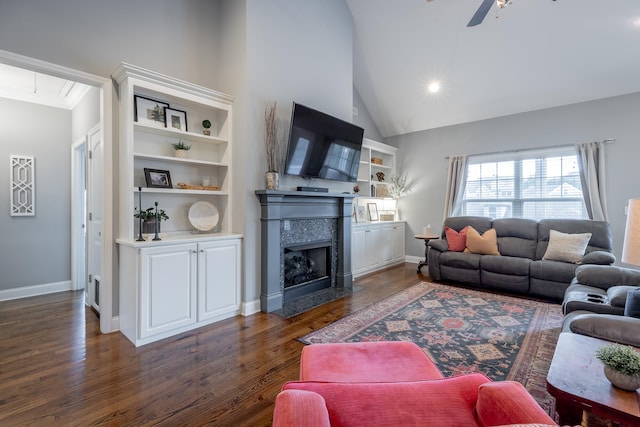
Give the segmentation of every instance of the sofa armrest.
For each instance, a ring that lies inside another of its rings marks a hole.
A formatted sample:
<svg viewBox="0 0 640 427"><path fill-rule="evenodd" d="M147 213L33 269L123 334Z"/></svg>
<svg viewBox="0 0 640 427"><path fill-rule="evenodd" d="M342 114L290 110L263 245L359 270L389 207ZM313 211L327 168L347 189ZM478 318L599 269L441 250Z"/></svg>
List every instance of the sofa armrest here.
<svg viewBox="0 0 640 427"><path fill-rule="evenodd" d="M605 340L636 347L640 347L640 319L632 317L604 314L582 314L574 317L569 324L569 329L571 332Z"/></svg>
<svg viewBox="0 0 640 427"><path fill-rule="evenodd" d="M440 252L446 252L448 249L448 244L446 240L444 239L438 239L434 240L430 240L427 245L432 249L438 250Z"/></svg>
<svg viewBox="0 0 640 427"><path fill-rule="evenodd" d="M520 383L513 381L502 381L498 382L492 382L479 385L478 398L476 405L476 414L480 426L496 426L514 424L532 424L557 425L554 421L539 405Z"/></svg>
<svg viewBox="0 0 640 427"><path fill-rule="evenodd" d="M608 265L597 265L590 264L586 265L582 265L576 268L575 278L577 282L583 285L596 287L605 290L613 286L625 285L628 286L640 286L640 271L638 270Z"/></svg>
<svg viewBox="0 0 640 427"><path fill-rule="evenodd" d="M329 414L322 396L314 392L303 390L284 390L277 395L276 399L272 427L295 427L299 426L320 427L330 427Z"/></svg>
<svg viewBox="0 0 640 427"><path fill-rule="evenodd" d="M582 259L582 264L610 265L616 261L616 257L612 253L605 251L592 251L584 256Z"/></svg>

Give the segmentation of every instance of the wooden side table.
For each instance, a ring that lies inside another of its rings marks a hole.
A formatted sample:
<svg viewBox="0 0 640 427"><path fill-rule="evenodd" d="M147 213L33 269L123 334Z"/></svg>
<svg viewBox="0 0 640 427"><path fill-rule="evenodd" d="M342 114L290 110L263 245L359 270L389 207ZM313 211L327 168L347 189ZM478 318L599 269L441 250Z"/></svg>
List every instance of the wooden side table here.
<svg viewBox="0 0 640 427"><path fill-rule="evenodd" d="M440 238L440 236L434 235L429 235L417 234L419 235L414 235L414 238L424 240L425 246L425 260L420 262L418 265L417 272L421 274L421 271L422 267L428 265L428 257L427 259L429 247L427 243L431 240L438 239Z"/></svg>
<svg viewBox="0 0 640 427"><path fill-rule="evenodd" d="M556 409L560 418L560 424L566 424L573 425L580 424L583 410L606 419L612 420L627 426L640 426L640 393L621 390L613 386L604 375L602 363L595 356L596 349L614 343L586 336L566 332L561 333L558 341L547 377L547 390L556 400Z"/></svg>

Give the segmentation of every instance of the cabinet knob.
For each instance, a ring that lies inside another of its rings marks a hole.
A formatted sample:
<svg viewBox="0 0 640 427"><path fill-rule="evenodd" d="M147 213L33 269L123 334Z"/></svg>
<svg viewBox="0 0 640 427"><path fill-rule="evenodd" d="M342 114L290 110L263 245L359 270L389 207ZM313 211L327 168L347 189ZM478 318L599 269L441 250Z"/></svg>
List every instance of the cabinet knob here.
<svg viewBox="0 0 640 427"><path fill-rule="evenodd" d="M204 249L200 249L200 252L203 253L205 252Z"/></svg>
<svg viewBox="0 0 640 427"><path fill-rule="evenodd" d="M193 252L194 254L198 252L196 250L192 250L192 254Z"/></svg>

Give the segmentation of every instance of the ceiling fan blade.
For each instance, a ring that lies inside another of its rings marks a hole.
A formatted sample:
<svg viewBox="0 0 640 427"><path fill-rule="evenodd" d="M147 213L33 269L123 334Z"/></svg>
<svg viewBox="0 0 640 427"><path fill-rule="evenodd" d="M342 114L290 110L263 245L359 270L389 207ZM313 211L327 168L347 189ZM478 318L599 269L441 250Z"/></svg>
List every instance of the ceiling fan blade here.
<svg viewBox="0 0 640 427"><path fill-rule="evenodd" d="M484 19L487 14L491 8L495 0L483 0L483 2L478 9L469 22L467 26L468 27L479 25Z"/></svg>

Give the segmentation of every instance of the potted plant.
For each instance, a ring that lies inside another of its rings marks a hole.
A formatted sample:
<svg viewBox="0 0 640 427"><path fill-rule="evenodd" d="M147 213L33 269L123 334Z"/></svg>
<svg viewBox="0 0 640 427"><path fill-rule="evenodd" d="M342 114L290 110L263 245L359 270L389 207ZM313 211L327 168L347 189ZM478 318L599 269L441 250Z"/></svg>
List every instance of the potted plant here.
<svg viewBox="0 0 640 427"><path fill-rule="evenodd" d="M180 139L178 143L173 143L172 146L175 150L175 157L182 158L187 158L188 156L188 150L190 150L191 146L186 144L181 140Z"/></svg>
<svg viewBox="0 0 640 427"><path fill-rule="evenodd" d="M622 389L630 391L634 391L640 388L640 353L636 352L633 347L617 344L601 347L596 352L596 358L603 363L605 376L615 386Z"/></svg>
<svg viewBox="0 0 640 427"><path fill-rule="evenodd" d="M206 119L202 121L202 125L204 129L203 132L203 134L209 136L211 132L209 130L212 124L211 123L208 119Z"/></svg>
<svg viewBox="0 0 640 427"><path fill-rule="evenodd" d="M142 233L155 233L156 221L156 215L155 208L151 207L138 213L138 207L135 208L134 218L138 219L142 219ZM158 221L158 232L160 232L161 221L170 219L163 209L158 209L157 215Z"/></svg>

